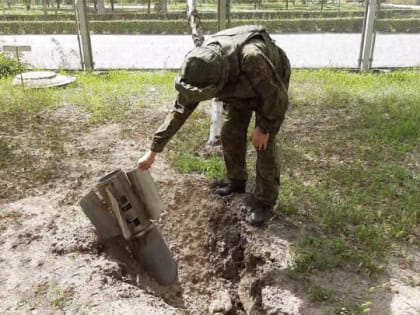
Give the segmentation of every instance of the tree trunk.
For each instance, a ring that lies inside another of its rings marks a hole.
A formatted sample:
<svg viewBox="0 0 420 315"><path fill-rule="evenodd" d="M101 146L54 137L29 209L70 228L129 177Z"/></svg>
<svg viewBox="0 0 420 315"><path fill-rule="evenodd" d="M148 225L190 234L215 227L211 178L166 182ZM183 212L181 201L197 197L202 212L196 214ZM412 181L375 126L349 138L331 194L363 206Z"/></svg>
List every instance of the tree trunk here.
<svg viewBox="0 0 420 315"><path fill-rule="evenodd" d="M167 4L168 4L167 0L162 0L162 13L164 16L166 20L167 14Z"/></svg>
<svg viewBox="0 0 420 315"><path fill-rule="evenodd" d="M104 0L97 0L97 6L98 14L105 14L105 9Z"/></svg>
<svg viewBox="0 0 420 315"><path fill-rule="evenodd" d="M47 4L47 0L42 0L42 5L44 16L47 16L48 14Z"/></svg>

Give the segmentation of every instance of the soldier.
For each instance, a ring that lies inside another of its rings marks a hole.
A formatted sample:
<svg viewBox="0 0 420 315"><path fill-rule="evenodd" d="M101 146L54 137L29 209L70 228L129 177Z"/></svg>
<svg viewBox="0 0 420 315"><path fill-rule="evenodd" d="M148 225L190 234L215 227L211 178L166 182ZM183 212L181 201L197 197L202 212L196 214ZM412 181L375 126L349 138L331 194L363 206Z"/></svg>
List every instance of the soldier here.
<svg viewBox="0 0 420 315"><path fill-rule="evenodd" d="M290 75L290 63L284 51L278 47L263 28L258 26L241 26L225 30L208 37L201 47L192 49L185 57L180 74L175 80L175 87L178 93L173 109L167 116L165 121L155 132L150 151L138 160L138 167L143 170L148 169L154 161L156 154L160 152L198 105L202 101L217 97L224 105L224 122L221 133L221 138L226 169L227 181L215 181L216 193L221 196L245 192L247 176L246 167L247 129L254 111L256 126L252 133L252 143L257 151L256 180L254 199L248 210L247 220L251 225L260 226L273 217L273 207L278 197L280 180L280 165L276 148L276 136L284 119L288 104L288 90Z"/></svg>

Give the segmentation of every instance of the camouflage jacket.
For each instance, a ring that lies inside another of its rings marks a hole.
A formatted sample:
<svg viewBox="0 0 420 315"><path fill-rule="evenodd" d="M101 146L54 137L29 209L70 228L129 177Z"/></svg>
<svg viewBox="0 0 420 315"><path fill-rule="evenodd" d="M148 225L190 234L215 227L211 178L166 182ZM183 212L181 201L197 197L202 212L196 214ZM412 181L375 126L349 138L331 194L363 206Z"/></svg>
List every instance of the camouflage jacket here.
<svg viewBox="0 0 420 315"><path fill-rule="evenodd" d="M256 112L256 125L264 132L269 133L283 121L288 104L288 89L290 74L290 65L286 54L278 47L274 43L263 28L256 26L243 26L225 30L207 38L203 45L220 45L228 63L224 66L223 82L212 94L203 92L199 95L202 90L192 87L189 92L198 92L198 98L196 93L186 93L175 84L179 93L172 109L168 114L164 122L154 134L151 150L155 152L161 152L166 144L179 129L202 100L216 97L228 106L235 106L252 110Z"/></svg>

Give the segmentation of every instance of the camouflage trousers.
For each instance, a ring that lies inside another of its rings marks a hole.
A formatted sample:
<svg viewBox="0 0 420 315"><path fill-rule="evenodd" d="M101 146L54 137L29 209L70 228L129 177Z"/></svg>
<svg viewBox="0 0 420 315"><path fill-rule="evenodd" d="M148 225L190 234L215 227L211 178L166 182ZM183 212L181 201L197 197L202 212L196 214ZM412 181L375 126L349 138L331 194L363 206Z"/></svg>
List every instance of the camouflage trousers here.
<svg viewBox="0 0 420 315"><path fill-rule="evenodd" d="M227 178L232 181L242 181L247 180L247 170L246 166L247 152L247 131L252 117L253 111L248 109L241 109L235 106L230 106L224 103L224 122L221 133L221 138L223 149ZM256 172L256 179L254 195L257 200L269 205L274 205L277 199L279 193L280 179L280 164L279 157L277 152L276 137L281 125L282 121L278 121L278 127L270 135L266 150L262 151L257 151Z"/></svg>

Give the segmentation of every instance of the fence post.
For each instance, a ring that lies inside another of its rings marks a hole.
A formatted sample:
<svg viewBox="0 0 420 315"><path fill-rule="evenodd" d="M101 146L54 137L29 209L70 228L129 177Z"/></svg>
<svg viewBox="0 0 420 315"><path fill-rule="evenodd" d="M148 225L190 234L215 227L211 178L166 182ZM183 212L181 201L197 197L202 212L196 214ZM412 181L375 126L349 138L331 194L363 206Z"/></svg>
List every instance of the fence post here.
<svg viewBox="0 0 420 315"><path fill-rule="evenodd" d="M42 5L44 16L47 16L48 14L47 2L46 0L42 0Z"/></svg>
<svg viewBox="0 0 420 315"><path fill-rule="evenodd" d="M360 54L359 65L360 70L364 71L370 69L372 64L373 50L374 52L375 34L374 28L375 24L378 2L377 0L366 0L366 4L367 8L365 14L362 32L362 38Z"/></svg>
<svg viewBox="0 0 420 315"><path fill-rule="evenodd" d="M82 38L79 42L81 54L83 70L87 70L88 71L93 70L94 66L94 62L93 61L91 43L89 30L87 10L86 9L86 0L75 0L76 17L78 28L78 35Z"/></svg>
<svg viewBox="0 0 420 315"><path fill-rule="evenodd" d="M218 0L217 15L217 27L218 31L222 30L226 28L226 19L227 13L226 15L227 9L226 11L227 1L225 0Z"/></svg>

